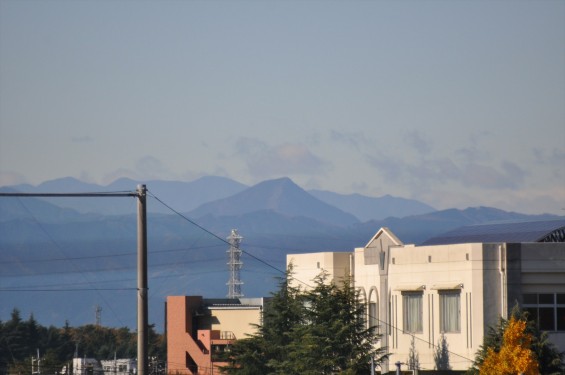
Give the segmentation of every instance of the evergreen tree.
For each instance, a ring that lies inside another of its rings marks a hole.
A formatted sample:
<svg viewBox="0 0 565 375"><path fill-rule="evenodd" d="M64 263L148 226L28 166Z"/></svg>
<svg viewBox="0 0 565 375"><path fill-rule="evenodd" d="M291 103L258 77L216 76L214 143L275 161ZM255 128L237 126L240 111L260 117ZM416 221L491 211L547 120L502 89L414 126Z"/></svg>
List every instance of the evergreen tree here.
<svg viewBox="0 0 565 375"><path fill-rule="evenodd" d="M288 360L285 350L291 342L290 332L297 326L303 323L304 314L299 289L291 286L289 282L292 276L292 266L290 266L285 276L279 280L279 287L266 304L263 313L263 324L255 326L258 332L236 342L230 347L229 359L232 363L223 370L229 374L233 373L240 374L272 374L277 373L285 367Z"/></svg>
<svg viewBox="0 0 565 375"><path fill-rule="evenodd" d="M232 364L224 370L230 374L262 374L291 375L346 374L356 374L370 371L371 358L375 358L378 364L386 357L383 348L374 348L380 336L376 332L375 327L365 327L365 305L360 303L359 292L353 289L348 277L341 286L329 281L326 273L322 273L316 278L314 287L308 291L302 291L289 285L292 269L287 270L287 277L281 281L279 290L275 294L265 310L265 318L257 333L246 339L237 341L232 347L231 356Z"/></svg>
<svg viewBox="0 0 565 375"><path fill-rule="evenodd" d="M409 370L413 370L416 374L420 368L419 355L417 351L416 352L415 338L413 335L411 338L411 345L410 347L408 359L406 360L408 367Z"/></svg>
<svg viewBox="0 0 565 375"><path fill-rule="evenodd" d="M449 351L448 347L447 340L444 334L442 333L441 337L438 341L438 344L435 349L434 356L435 368L438 370L451 370L451 366L449 362Z"/></svg>
<svg viewBox="0 0 565 375"><path fill-rule="evenodd" d="M378 362L382 361L383 349L373 349L380 337L372 327L366 327L365 310L365 305L360 302L359 293L352 287L350 278L346 277L341 285L328 281L328 275L324 272L315 279L315 287L306 294L307 305L306 316L309 323L305 328L306 338L310 339L313 346L312 359L314 363L313 369L319 374L345 373L349 372L354 373L368 372L370 368L371 357L376 357ZM301 357L308 353L301 353ZM312 348L306 348L307 352Z"/></svg>

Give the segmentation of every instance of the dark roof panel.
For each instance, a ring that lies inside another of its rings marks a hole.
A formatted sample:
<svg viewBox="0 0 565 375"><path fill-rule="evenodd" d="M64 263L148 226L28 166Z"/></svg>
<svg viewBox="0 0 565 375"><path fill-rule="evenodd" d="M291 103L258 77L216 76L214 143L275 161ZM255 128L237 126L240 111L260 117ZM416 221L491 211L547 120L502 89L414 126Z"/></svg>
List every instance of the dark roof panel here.
<svg viewBox="0 0 565 375"><path fill-rule="evenodd" d="M426 240L422 245L438 245L449 244L472 243L499 243L541 242L549 236L553 236L551 242L564 242L563 235L565 232L565 219L559 219L557 220L552 220L528 222L522 222L487 224L474 225L462 227L455 229L438 236Z"/></svg>

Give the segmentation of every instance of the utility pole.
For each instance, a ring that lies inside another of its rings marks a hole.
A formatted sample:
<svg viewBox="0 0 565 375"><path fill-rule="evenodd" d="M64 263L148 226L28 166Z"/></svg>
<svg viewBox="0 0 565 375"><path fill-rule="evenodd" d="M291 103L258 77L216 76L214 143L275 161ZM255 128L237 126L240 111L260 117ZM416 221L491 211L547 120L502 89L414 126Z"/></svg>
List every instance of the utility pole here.
<svg viewBox="0 0 565 375"><path fill-rule="evenodd" d="M147 362L148 354L148 337L147 333L148 323L148 301L147 296L148 292L147 273L147 233L146 196L147 192L146 185L138 185L136 192L104 193L23 193L19 192L11 193L6 193L0 192L0 197L138 197L138 223L137 227L138 231L137 237L138 241L137 268L138 284L138 296L137 300L138 322L138 343L137 357L138 355L137 375L148 375L148 366Z"/></svg>
<svg viewBox="0 0 565 375"><path fill-rule="evenodd" d="M138 218L138 252L137 256L138 284L138 330L137 367L138 375L148 375L148 365L147 361L148 357L148 334L147 330L148 326L148 301L147 252L147 218L146 195L147 192L146 185L138 185L137 190L138 206L137 204Z"/></svg>

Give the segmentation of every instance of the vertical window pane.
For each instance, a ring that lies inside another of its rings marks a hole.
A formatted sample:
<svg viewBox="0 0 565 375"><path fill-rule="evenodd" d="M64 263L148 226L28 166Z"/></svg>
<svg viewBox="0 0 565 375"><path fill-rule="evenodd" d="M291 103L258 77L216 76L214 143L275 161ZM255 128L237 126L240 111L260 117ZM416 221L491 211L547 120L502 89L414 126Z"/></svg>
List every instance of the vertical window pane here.
<svg viewBox="0 0 565 375"><path fill-rule="evenodd" d="M540 330L552 331L555 330L554 312L554 308L546 307L540 307L539 310L539 326Z"/></svg>
<svg viewBox="0 0 565 375"><path fill-rule="evenodd" d="M460 291L439 291L440 315L440 328L441 332L460 332Z"/></svg>
<svg viewBox="0 0 565 375"><path fill-rule="evenodd" d="M557 310L557 330L560 331L565 331L565 307L558 307Z"/></svg>
<svg viewBox="0 0 565 375"><path fill-rule="evenodd" d="M403 294L403 309L404 331L412 333L423 332L422 315L422 299L423 294L420 292L407 292Z"/></svg>

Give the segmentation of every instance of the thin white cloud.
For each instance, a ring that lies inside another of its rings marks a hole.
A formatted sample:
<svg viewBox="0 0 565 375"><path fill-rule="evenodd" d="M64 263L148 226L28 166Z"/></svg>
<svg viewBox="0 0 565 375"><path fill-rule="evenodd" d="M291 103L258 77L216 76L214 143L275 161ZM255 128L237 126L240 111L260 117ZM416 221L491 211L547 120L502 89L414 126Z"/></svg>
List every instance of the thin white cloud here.
<svg viewBox="0 0 565 375"><path fill-rule="evenodd" d="M144 177L144 179L161 179L170 178L172 174L170 172L165 166L162 161L152 156L148 155L137 160L135 167L136 172L140 175Z"/></svg>
<svg viewBox="0 0 565 375"><path fill-rule="evenodd" d="M27 183L26 177L19 173L10 171L0 171L0 186L8 186L22 184Z"/></svg>
<svg viewBox="0 0 565 375"><path fill-rule="evenodd" d="M115 170L105 174L102 179L102 183L106 185L111 183L121 178L128 178L134 180L141 180L141 177L134 171L130 169L126 168L119 168Z"/></svg>
<svg viewBox="0 0 565 375"><path fill-rule="evenodd" d="M239 156L243 158L250 174L257 178L270 178L278 176L307 175L317 175L325 173L330 165L315 155L303 144L291 143L285 143L273 146L268 145L261 141L251 138L241 138L236 143L236 151Z"/></svg>
<svg viewBox="0 0 565 375"><path fill-rule="evenodd" d="M550 150L538 148L534 148L532 151L533 154L537 163L541 165L550 166L555 166L561 168L565 165L565 149L560 149L554 148Z"/></svg>
<svg viewBox="0 0 565 375"><path fill-rule="evenodd" d="M103 183L108 184L120 178L128 178L139 181L156 180L173 180L177 177L167 168L163 162L152 156L148 155L136 160L134 168L119 168L104 175L103 180L102 178Z"/></svg>
<svg viewBox="0 0 565 375"><path fill-rule="evenodd" d="M517 165L511 162L507 161L503 162L500 170L490 166L474 163L469 164L464 166L460 181L463 184L469 186L474 186L485 189L516 189L521 186L526 173Z"/></svg>
<svg viewBox="0 0 565 375"><path fill-rule="evenodd" d="M435 185L439 183L452 183L465 187L475 187L488 190L495 189L508 189L512 190L521 187L527 174L521 167L511 161L503 161L499 168L488 164L469 162L457 162L449 158L421 159L414 163L404 160L401 155L388 156L381 154L377 156L366 156L367 162L382 174L384 178L396 183L408 184L414 188L423 188Z"/></svg>
<svg viewBox="0 0 565 375"><path fill-rule="evenodd" d="M406 144L416 151L422 155L428 155L432 150L433 146L433 142L418 130L413 130L406 133L404 137Z"/></svg>
<svg viewBox="0 0 565 375"><path fill-rule="evenodd" d="M366 137L363 133L359 132L344 132L331 129L329 136L331 141L345 145L352 148L356 150L360 150L368 141Z"/></svg>

